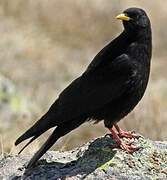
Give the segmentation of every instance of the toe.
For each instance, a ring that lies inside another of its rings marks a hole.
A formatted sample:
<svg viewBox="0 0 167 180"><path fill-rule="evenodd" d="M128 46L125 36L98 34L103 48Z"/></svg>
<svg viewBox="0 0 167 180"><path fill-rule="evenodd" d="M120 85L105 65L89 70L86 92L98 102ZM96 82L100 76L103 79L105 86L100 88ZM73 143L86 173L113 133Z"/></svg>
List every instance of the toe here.
<svg viewBox="0 0 167 180"><path fill-rule="evenodd" d="M120 145L121 149L122 149L128 152L132 153L138 150L139 150L139 148L131 144L131 145L123 143Z"/></svg>

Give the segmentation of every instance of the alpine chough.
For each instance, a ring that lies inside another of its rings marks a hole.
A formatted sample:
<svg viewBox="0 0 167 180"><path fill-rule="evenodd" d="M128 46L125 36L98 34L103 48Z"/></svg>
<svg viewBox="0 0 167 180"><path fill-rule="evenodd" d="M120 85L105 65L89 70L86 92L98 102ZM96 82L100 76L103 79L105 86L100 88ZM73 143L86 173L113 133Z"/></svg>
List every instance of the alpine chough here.
<svg viewBox="0 0 167 180"><path fill-rule="evenodd" d="M49 110L28 130L16 140L15 145L17 145L23 141L30 138L30 140L23 148L20 152L29 144L50 128L55 127L54 131L48 139L43 145L35 154L28 164L27 168L32 168L35 164L48 149L60 138L81 125L85 122L91 120L98 122L104 119L104 124L111 132L117 146L129 152L134 152L137 148L130 144L126 144L121 141L120 137L123 136L131 138L134 135L130 132L126 132L119 128L117 124L120 120L133 110L143 96L148 82L150 70L150 65L152 50L152 44L151 27L149 19L144 10L137 8L129 8L115 18L122 20L124 28L123 32L116 38L107 45L97 54L84 73L76 79L66 88L61 92L58 98L51 106ZM113 125L117 131L117 132L113 129Z"/></svg>

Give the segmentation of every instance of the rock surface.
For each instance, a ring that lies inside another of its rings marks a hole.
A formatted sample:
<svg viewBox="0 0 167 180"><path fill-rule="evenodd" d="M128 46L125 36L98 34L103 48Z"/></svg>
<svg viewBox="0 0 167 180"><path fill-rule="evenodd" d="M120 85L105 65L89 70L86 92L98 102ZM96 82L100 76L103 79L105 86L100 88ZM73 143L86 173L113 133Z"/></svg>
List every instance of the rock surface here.
<svg viewBox="0 0 167 180"><path fill-rule="evenodd" d="M31 180L29 179L38 180L43 180L47 179L51 180L60 179L68 179L72 180L87 179L95 179L102 180L106 179L121 180L143 180L160 179L164 180L167 179L167 142L152 141L143 137L142 136L134 141L134 145L141 147L138 151L132 154L127 153L122 150L118 149L112 149L111 146L115 142L108 135L95 139L82 146L70 151L66 152L51 151L46 153L43 157L37 164L35 168L28 170L25 168L28 162L32 155L7 156L0 159L0 179L10 180L18 180L22 179ZM125 137L123 140L126 141Z"/></svg>

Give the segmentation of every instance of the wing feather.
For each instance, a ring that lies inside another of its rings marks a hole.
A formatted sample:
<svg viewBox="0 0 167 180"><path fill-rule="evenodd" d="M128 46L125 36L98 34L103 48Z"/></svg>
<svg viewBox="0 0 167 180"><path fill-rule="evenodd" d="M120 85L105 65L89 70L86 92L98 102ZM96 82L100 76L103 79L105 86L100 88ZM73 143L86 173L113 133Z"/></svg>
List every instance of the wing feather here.
<svg viewBox="0 0 167 180"><path fill-rule="evenodd" d="M83 115L87 116L91 115L91 113L117 98L127 91L133 72L137 70L126 54L123 54L116 59L112 62L105 68L100 68L89 70L89 72L86 71L82 76L72 82L60 95L57 103L51 106L48 112L51 113L56 114L57 120L55 120L55 124L59 124L70 120ZM54 110L57 109L57 111Z"/></svg>

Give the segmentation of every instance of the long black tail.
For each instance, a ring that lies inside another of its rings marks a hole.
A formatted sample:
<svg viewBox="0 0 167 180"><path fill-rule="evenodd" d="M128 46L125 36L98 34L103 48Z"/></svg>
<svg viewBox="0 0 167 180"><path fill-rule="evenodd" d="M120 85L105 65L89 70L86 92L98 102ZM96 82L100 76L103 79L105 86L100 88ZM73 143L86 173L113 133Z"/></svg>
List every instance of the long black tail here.
<svg viewBox="0 0 167 180"><path fill-rule="evenodd" d="M42 146L35 154L30 161L27 166L27 168L32 168L35 164L43 155L59 138L65 135L82 124L85 120L85 117L84 119L80 119L80 117L77 121L76 119L69 122L66 122L60 125L56 128L48 139Z"/></svg>
<svg viewBox="0 0 167 180"><path fill-rule="evenodd" d="M31 138L27 144L20 150L18 154L19 154L31 143L40 136L43 132L40 132L40 133Z"/></svg>
<svg viewBox="0 0 167 180"><path fill-rule="evenodd" d="M58 101L59 103L58 98L52 105L49 109L47 113L42 116L35 124L22 135L16 140L15 144L16 146L22 142L23 141L32 137L32 139L26 144L20 152L23 152L21 151L37 138L43 133L49 129L55 126L56 126L57 123L59 119L56 115L58 113L56 113L58 109Z"/></svg>
<svg viewBox="0 0 167 180"><path fill-rule="evenodd" d="M48 116L46 114L39 120L29 129L15 141L15 145L17 146L19 144L23 141L32 137L32 138L22 149L19 153L21 153L25 148L26 147L37 138L43 133L52 127L53 127L53 122L52 118Z"/></svg>

